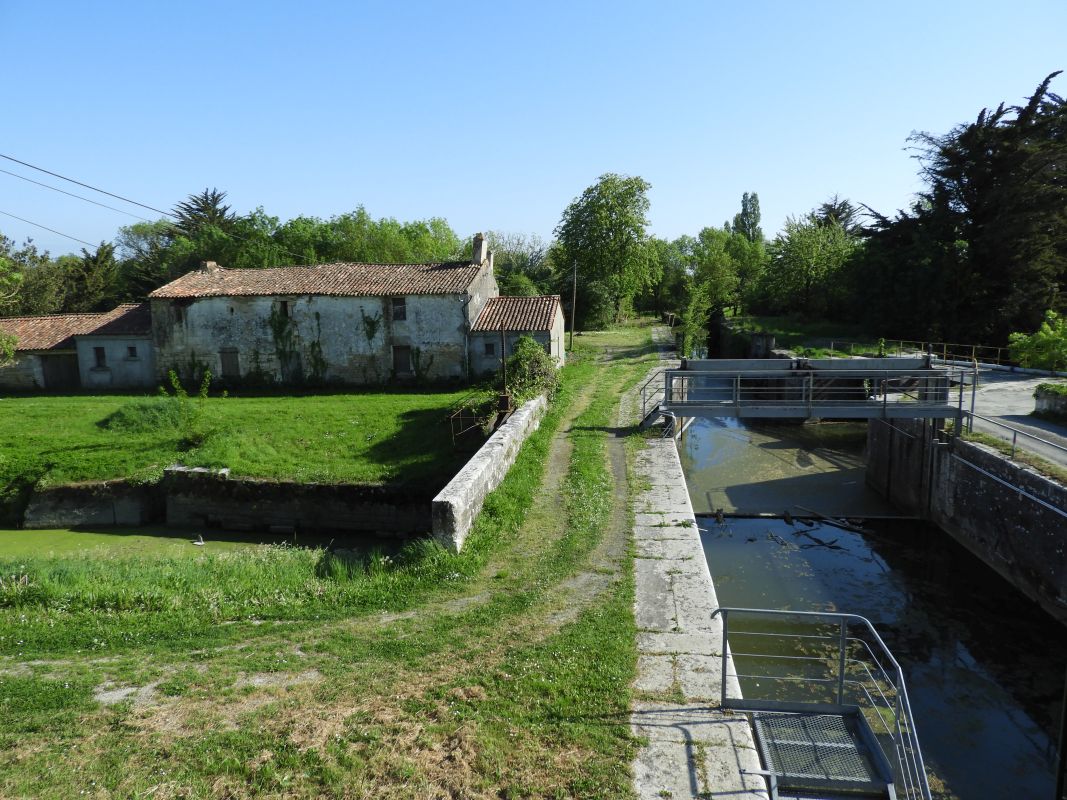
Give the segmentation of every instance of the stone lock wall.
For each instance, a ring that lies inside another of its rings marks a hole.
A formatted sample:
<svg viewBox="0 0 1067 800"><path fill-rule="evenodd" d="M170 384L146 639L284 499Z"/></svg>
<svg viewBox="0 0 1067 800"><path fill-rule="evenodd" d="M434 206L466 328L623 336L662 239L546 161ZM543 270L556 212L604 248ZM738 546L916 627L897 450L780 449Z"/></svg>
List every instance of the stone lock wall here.
<svg viewBox="0 0 1067 800"><path fill-rule="evenodd" d="M82 527L138 526L162 520L164 507L162 497L155 486L134 485L124 481L109 481L89 484L62 486L34 491L23 516L22 527L29 529L44 529Z"/></svg>
<svg viewBox="0 0 1067 800"><path fill-rule="evenodd" d="M1055 510L1067 511L1067 487L1011 461L996 451L978 443L955 440L952 445L923 441L924 422L897 420L892 426L872 421L868 436L868 483L902 509L931 520L1060 621L1067 625L1067 517Z"/></svg>
<svg viewBox="0 0 1067 800"><path fill-rule="evenodd" d="M402 487L317 484L230 479L226 473L177 467L166 470L162 486L166 497L166 519L168 525L187 527L207 526L233 530L316 530L411 535L430 531L430 494L418 488Z"/></svg>

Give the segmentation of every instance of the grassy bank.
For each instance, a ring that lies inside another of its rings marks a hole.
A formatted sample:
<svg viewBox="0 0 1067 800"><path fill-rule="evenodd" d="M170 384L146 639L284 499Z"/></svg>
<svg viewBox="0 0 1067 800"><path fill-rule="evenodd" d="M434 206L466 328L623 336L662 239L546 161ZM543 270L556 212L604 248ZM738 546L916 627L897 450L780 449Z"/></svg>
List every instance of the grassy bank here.
<svg viewBox="0 0 1067 800"><path fill-rule="evenodd" d="M0 440L5 442L0 472L11 475L19 465L47 484L155 475L177 460L191 466L228 466L237 474L254 477L333 482L382 483L397 480L420 480L435 476L452 457L451 437L444 412L467 392L395 392L296 396L189 398L188 404L199 420L190 431L175 408L175 398L124 396L36 396L0 398Z"/></svg>
<svg viewBox="0 0 1067 800"><path fill-rule="evenodd" d="M607 458L619 394L648 369L648 330L636 327L582 338L583 360L567 367L562 391L503 483L490 497L461 556L421 542L390 558L341 559L321 551L278 548L137 559L103 558L0 559L0 712L7 723L0 731L0 795L204 797L627 797L633 745L626 720L635 659L630 568L626 554L604 559L604 543L619 535L618 518L626 495Z"/></svg>

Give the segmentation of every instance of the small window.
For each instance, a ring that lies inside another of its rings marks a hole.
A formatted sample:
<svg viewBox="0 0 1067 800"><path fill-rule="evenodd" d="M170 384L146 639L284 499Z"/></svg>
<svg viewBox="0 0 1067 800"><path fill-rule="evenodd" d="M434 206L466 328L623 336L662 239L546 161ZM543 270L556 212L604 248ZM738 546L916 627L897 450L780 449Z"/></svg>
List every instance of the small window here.
<svg viewBox="0 0 1067 800"><path fill-rule="evenodd" d="M94 354L95 368L107 368L106 359L105 347L93 347Z"/></svg>
<svg viewBox="0 0 1067 800"><path fill-rule="evenodd" d="M484 356L496 356L496 347L494 342L484 342Z"/></svg>
<svg viewBox="0 0 1067 800"><path fill-rule="evenodd" d="M280 316L287 319L290 315L289 301L281 300L278 305Z"/></svg>
<svg viewBox="0 0 1067 800"><path fill-rule="evenodd" d="M135 346L127 346L127 359L138 359L137 347Z"/></svg>
<svg viewBox="0 0 1067 800"><path fill-rule="evenodd" d="M391 298L391 308L393 321L406 321L406 297Z"/></svg>

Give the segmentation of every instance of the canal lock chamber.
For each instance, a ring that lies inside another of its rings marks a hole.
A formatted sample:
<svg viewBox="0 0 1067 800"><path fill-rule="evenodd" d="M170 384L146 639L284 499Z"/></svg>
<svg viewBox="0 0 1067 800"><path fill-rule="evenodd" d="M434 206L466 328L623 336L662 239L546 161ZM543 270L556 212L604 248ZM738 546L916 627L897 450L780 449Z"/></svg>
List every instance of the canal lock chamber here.
<svg viewBox="0 0 1067 800"><path fill-rule="evenodd" d="M853 613L870 619L902 666L934 796L948 798L1052 797L1055 784L1056 748L1067 657L1067 638L1063 626L938 527L900 511L867 484L866 467L867 422L802 424L752 423L730 418L695 418L687 426L677 443L705 554L722 606Z"/></svg>

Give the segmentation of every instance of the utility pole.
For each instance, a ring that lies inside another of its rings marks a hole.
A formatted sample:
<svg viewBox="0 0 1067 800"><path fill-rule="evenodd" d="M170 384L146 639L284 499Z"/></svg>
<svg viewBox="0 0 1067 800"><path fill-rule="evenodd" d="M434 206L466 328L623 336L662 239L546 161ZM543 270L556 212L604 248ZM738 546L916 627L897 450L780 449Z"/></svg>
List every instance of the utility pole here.
<svg viewBox="0 0 1067 800"><path fill-rule="evenodd" d="M501 394L507 394L507 380L506 357L505 347L506 343L505 336L505 328L502 321L500 331L500 351L502 374L502 385Z"/></svg>
<svg viewBox="0 0 1067 800"><path fill-rule="evenodd" d="M576 259L572 259L573 268L572 291L572 303L571 326L568 350L573 350L573 341L575 322L576 296Z"/></svg>

